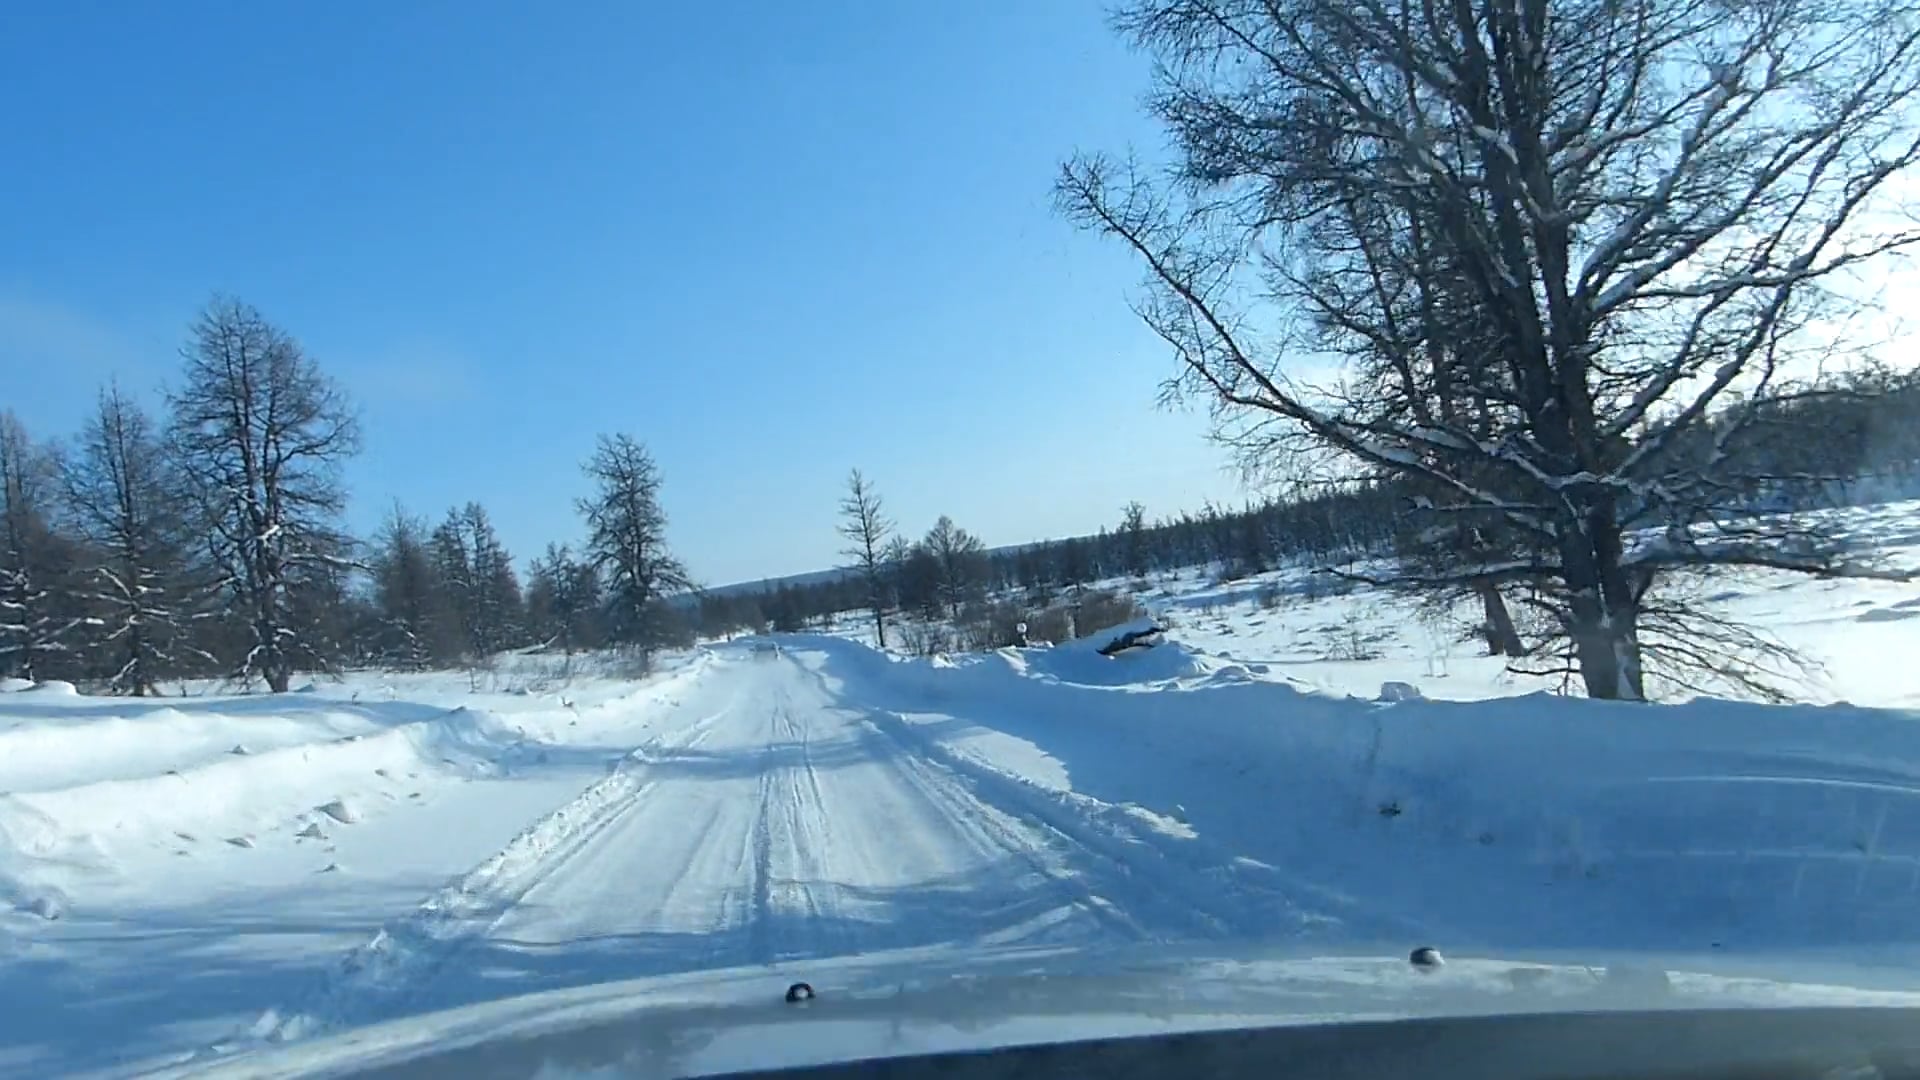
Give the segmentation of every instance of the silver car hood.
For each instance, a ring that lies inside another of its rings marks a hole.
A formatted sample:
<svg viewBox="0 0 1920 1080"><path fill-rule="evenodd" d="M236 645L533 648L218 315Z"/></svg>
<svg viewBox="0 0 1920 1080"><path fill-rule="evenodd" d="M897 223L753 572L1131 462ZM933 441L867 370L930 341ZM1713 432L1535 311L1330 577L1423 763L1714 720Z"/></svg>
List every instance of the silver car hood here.
<svg viewBox="0 0 1920 1080"><path fill-rule="evenodd" d="M608 983L483 1002L282 1044L237 1045L159 1070L156 1075L232 1077L453 1075L454 1061L485 1060L490 1074L553 1078L581 1075L694 1076L885 1057L1121 1036L1339 1021L1601 1010L1847 1006L1920 1007L1920 981L1905 972L1785 958L1740 962L1723 956L1450 957L1437 969L1417 970L1401 955L1080 954L1062 950L1020 950L983 955L919 951ZM811 984L814 1000L790 1005L784 994L795 980Z"/></svg>

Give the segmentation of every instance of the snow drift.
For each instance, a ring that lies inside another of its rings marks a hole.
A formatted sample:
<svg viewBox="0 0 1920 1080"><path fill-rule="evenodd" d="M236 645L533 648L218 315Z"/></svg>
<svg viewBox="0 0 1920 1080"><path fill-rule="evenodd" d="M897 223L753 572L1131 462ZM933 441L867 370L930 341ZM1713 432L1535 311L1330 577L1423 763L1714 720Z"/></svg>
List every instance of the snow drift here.
<svg viewBox="0 0 1920 1080"><path fill-rule="evenodd" d="M1904 711L1832 706L1783 707L1705 700L1675 707L1596 702L1540 694L1476 703L1425 701L1408 685L1379 703L1312 693L1215 662L1170 640L1137 669L1082 648L1015 650L940 666L889 658L831 639L810 639L822 676L920 732L930 748L1020 784L1103 805L1136 807L1192 829L1195 845L1278 869L1340 914L1351 937L1418 933L1436 940L1502 947L1564 945L1709 949L1920 941L1920 718Z"/></svg>

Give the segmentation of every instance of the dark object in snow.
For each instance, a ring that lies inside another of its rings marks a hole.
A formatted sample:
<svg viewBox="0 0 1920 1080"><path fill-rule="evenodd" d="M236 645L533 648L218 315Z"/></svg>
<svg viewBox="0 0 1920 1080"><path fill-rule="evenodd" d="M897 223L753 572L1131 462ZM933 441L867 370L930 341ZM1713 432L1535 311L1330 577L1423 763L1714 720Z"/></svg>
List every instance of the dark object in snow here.
<svg viewBox="0 0 1920 1080"><path fill-rule="evenodd" d="M1444 962L1438 950L1429 946L1423 946L1413 949L1410 955L1410 963L1417 969L1425 971L1433 970L1442 966Z"/></svg>
<svg viewBox="0 0 1920 1080"><path fill-rule="evenodd" d="M1382 684L1380 692L1376 700L1382 703L1392 703L1425 700L1424 694L1414 685L1401 681L1387 681Z"/></svg>
<svg viewBox="0 0 1920 1080"><path fill-rule="evenodd" d="M1150 626L1146 628L1125 632L1096 650L1101 655L1110 657L1132 648L1157 646L1165 632L1163 628L1156 626Z"/></svg>
<svg viewBox="0 0 1920 1080"><path fill-rule="evenodd" d="M1509 970L1507 974L1510 985L1516 990L1524 991L1536 988L1545 982L1550 974L1549 969L1540 967L1517 967Z"/></svg>
<svg viewBox="0 0 1920 1080"><path fill-rule="evenodd" d="M796 982L789 987L785 994L785 1001L790 1004L801 1003L812 1000L815 995L811 986L804 982Z"/></svg>
<svg viewBox="0 0 1920 1080"><path fill-rule="evenodd" d="M18 910L48 921L57 921L66 913L67 905L64 897L55 891L46 891L27 896L14 905Z"/></svg>
<svg viewBox="0 0 1920 1080"><path fill-rule="evenodd" d="M1608 965L1603 972L1602 985L1609 991L1631 995L1637 1000L1661 997L1671 992L1671 983L1666 970L1613 965Z"/></svg>

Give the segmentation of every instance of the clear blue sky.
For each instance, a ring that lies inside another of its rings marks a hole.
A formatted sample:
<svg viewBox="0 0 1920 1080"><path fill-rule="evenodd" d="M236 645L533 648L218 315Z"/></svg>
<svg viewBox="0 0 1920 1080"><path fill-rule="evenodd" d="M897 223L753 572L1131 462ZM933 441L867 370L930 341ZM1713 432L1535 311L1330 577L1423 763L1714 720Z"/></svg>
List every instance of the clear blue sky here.
<svg viewBox="0 0 1920 1080"><path fill-rule="evenodd" d="M242 296L294 333L361 406L367 449L350 467L354 526L369 532L395 498L430 517L470 498L487 504L517 557L578 536L579 465L598 432L625 430L649 443L664 470L672 542L711 584L821 568L835 561L834 505L849 467L866 469L905 528L921 532L942 512L996 544L1095 530L1136 497L1155 514L1242 494L1199 413L1165 413L1153 400L1173 361L1125 307L1137 271L1123 253L1052 215L1049 185L1058 161L1074 149L1160 145L1138 107L1148 67L1107 30L1099 5L1071 0L891 0L686 4L638 2L155 3L30 0L0 11L0 98L8 103L0 198L0 397L41 437L71 432L110 375L157 401L192 313L216 290Z"/></svg>

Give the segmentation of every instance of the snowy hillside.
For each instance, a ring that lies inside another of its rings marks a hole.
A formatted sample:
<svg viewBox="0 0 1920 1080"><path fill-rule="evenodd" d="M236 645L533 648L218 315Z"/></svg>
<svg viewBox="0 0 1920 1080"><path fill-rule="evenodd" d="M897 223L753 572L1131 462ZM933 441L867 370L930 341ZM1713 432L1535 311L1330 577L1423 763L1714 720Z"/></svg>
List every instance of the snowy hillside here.
<svg viewBox="0 0 1920 1080"><path fill-rule="evenodd" d="M358 1026L535 992L572 992L617 979L625 1002L792 971L815 979L900 977L891 957L928 979L983 969L1009 954L1062 973L1185 944L1296 955L1404 955L1409 943L1439 943L1450 955L1557 958L1644 951L1699 972L1776 971L1783 956L1820 972L1878 966L1876 984L1920 992L1909 965L1920 938L1920 723L1919 585L1743 578L1715 598L1826 665L1803 706L1709 702L1643 707L1565 699L1513 678L1397 599L1367 590L1309 597L1305 577L1283 573L1238 582L1158 581L1146 601L1172 623L1166 643L1106 658L1090 642L931 660L899 660L840 636L785 637L780 655L726 643L669 658L648 678L364 674L285 695L106 700L52 685L0 693L0 1075L209 1066ZM1863 511L1858 531L1896 560L1920 564L1920 507Z"/></svg>

